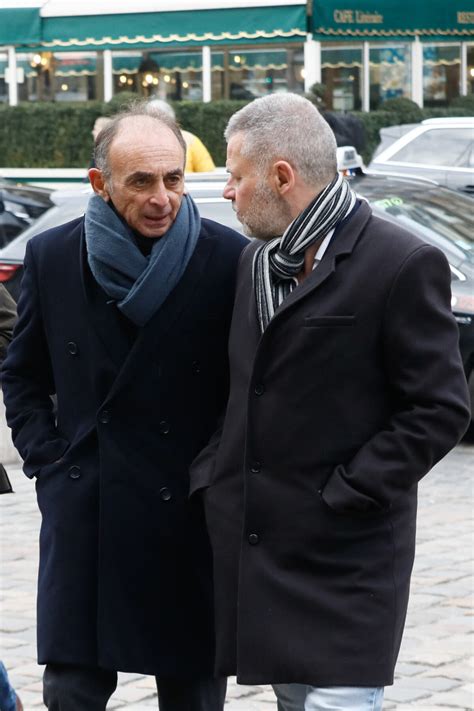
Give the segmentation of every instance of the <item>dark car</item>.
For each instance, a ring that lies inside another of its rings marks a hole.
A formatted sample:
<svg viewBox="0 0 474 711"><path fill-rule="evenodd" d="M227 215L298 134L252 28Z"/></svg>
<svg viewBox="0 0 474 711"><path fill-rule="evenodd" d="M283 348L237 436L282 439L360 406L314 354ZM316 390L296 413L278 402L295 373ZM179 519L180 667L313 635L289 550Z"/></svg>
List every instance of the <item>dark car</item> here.
<svg viewBox="0 0 474 711"><path fill-rule="evenodd" d="M461 351L466 374L471 388L471 400L474 401L474 220L471 198L440 187L431 181L364 174L351 177L353 187L360 196L368 200L375 214L394 222L418 235L421 239L441 249L450 263L452 283L452 309L459 326ZM72 219L83 213L90 195L90 190L59 192L52 195L54 205L30 227L9 245L0 251L0 277L14 297L18 297L24 255L27 242L34 234ZM187 185L202 215L236 229L241 229L230 202L221 198L225 177L222 172L205 176L189 177Z"/></svg>
<svg viewBox="0 0 474 711"><path fill-rule="evenodd" d="M29 226L42 214L53 205L50 197L51 191L47 189L38 187L18 185L3 180L0 184L0 249L6 245Z"/></svg>

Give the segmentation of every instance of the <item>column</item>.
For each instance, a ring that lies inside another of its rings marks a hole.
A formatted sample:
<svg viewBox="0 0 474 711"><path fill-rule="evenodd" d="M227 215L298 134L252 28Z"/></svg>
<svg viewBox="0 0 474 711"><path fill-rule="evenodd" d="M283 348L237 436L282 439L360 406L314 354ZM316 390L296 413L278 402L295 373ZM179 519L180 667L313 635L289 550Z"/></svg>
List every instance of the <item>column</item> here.
<svg viewBox="0 0 474 711"><path fill-rule="evenodd" d="M111 50L104 50L103 55L104 88L104 101L107 102L113 97L113 75L112 54Z"/></svg>
<svg viewBox="0 0 474 711"><path fill-rule="evenodd" d="M211 102L212 85L211 80L211 50L209 46L202 46L202 71L203 93L203 101L207 103Z"/></svg>
<svg viewBox="0 0 474 711"><path fill-rule="evenodd" d="M468 79L467 72L468 68L467 65L467 42L461 42L461 62L460 85L460 95L463 96L467 95L468 91Z"/></svg>
<svg viewBox="0 0 474 711"><path fill-rule="evenodd" d="M308 33L306 42L304 44L304 88L306 93L309 92L311 86L316 83L321 83L322 74L321 67L321 43L312 39L312 35Z"/></svg>
<svg viewBox="0 0 474 711"><path fill-rule="evenodd" d="M17 61L15 49L12 45L8 49L8 81L9 103L10 106L18 106L18 94L17 71Z"/></svg>
<svg viewBox="0 0 474 711"><path fill-rule="evenodd" d="M370 51L369 42L363 42L362 59L362 110L366 112L370 112Z"/></svg>
<svg viewBox="0 0 474 711"><path fill-rule="evenodd" d="M423 47L418 36L416 36L411 46L412 54L412 100L415 101L422 109L424 100L423 93Z"/></svg>

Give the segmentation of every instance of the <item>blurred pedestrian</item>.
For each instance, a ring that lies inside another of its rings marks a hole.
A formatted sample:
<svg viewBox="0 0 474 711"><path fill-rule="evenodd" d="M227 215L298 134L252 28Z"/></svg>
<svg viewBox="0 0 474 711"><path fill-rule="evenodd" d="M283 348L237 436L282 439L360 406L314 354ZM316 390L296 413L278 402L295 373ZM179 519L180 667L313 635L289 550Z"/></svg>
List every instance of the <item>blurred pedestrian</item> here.
<svg viewBox="0 0 474 711"><path fill-rule="evenodd" d="M202 141L194 134L181 128L181 132L186 143L186 160L185 173L200 172L207 172L215 170L215 165L211 156L208 150ZM165 101L160 99L152 99L147 103L151 110L157 110L168 114L171 118L175 119L175 112L171 105Z"/></svg>
<svg viewBox="0 0 474 711"><path fill-rule="evenodd" d="M38 502L42 515L38 593L38 658L44 665L44 700L51 711L103 711L117 684L117 671L156 675L160 711L222 711L226 679L213 679L214 643L210 548L200 508L188 503L189 464L208 440L226 401L228 386L227 338L232 308L236 267L246 239L229 229L200 217L194 201L184 190L185 143L174 120L150 115L141 104L117 116L99 133L95 147L95 166L89 174L94 193L84 216L33 238L27 245L17 327L4 367L4 389L7 418L27 476L36 479ZM51 397L57 395L57 413L53 412Z"/></svg>
<svg viewBox="0 0 474 711"><path fill-rule="evenodd" d="M460 440L470 420L468 393L458 346L458 330L450 305L450 268L442 252L397 226L376 217L337 172L335 135L307 99L290 94L275 94L254 101L232 116L226 130L229 179L224 191L253 240L241 257L230 337L231 390L224 425L192 465L192 491L202 490L214 555L218 674L236 675L241 684L273 684L280 711L381 711L384 685L392 684L406 613L415 546L417 482Z"/></svg>
<svg viewBox="0 0 474 711"><path fill-rule="evenodd" d="M11 341L13 332L13 328L16 320L16 303L3 284L0 284L0 367L3 362L6 355L8 345Z"/></svg>
<svg viewBox="0 0 474 711"><path fill-rule="evenodd" d="M23 705L9 681L7 672L4 665L0 659L0 711L23 711Z"/></svg>

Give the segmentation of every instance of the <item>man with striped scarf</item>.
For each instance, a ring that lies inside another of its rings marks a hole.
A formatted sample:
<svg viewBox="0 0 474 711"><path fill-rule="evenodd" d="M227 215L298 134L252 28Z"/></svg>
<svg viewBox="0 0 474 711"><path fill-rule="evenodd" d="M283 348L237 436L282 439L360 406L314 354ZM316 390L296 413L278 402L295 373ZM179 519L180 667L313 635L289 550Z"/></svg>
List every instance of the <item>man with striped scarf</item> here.
<svg viewBox="0 0 474 711"><path fill-rule="evenodd" d="M381 711L384 686L393 683L394 669L403 632L415 544L417 482L458 442L469 422L468 395L459 352L457 327L450 308L450 269L442 253L397 226L377 218L337 172L335 139L329 127L308 100L289 94L264 97L249 104L232 117L227 128L229 178L225 191L247 233L256 238L241 255L229 347L231 372L230 396L224 423L192 465L191 493L202 492L214 557L217 675L235 675L242 684L273 684L280 711Z"/></svg>

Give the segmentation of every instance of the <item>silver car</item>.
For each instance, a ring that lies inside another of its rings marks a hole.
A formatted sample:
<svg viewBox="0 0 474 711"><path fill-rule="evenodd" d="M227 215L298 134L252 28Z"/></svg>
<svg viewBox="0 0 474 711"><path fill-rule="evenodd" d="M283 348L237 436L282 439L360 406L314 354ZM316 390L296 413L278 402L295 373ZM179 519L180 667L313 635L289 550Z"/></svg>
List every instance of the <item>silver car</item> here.
<svg viewBox="0 0 474 711"><path fill-rule="evenodd" d="M380 132L381 141L369 166L370 171L428 178L443 186L461 191L474 197L474 117L429 119L417 124L408 124L383 128Z"/></svg>

